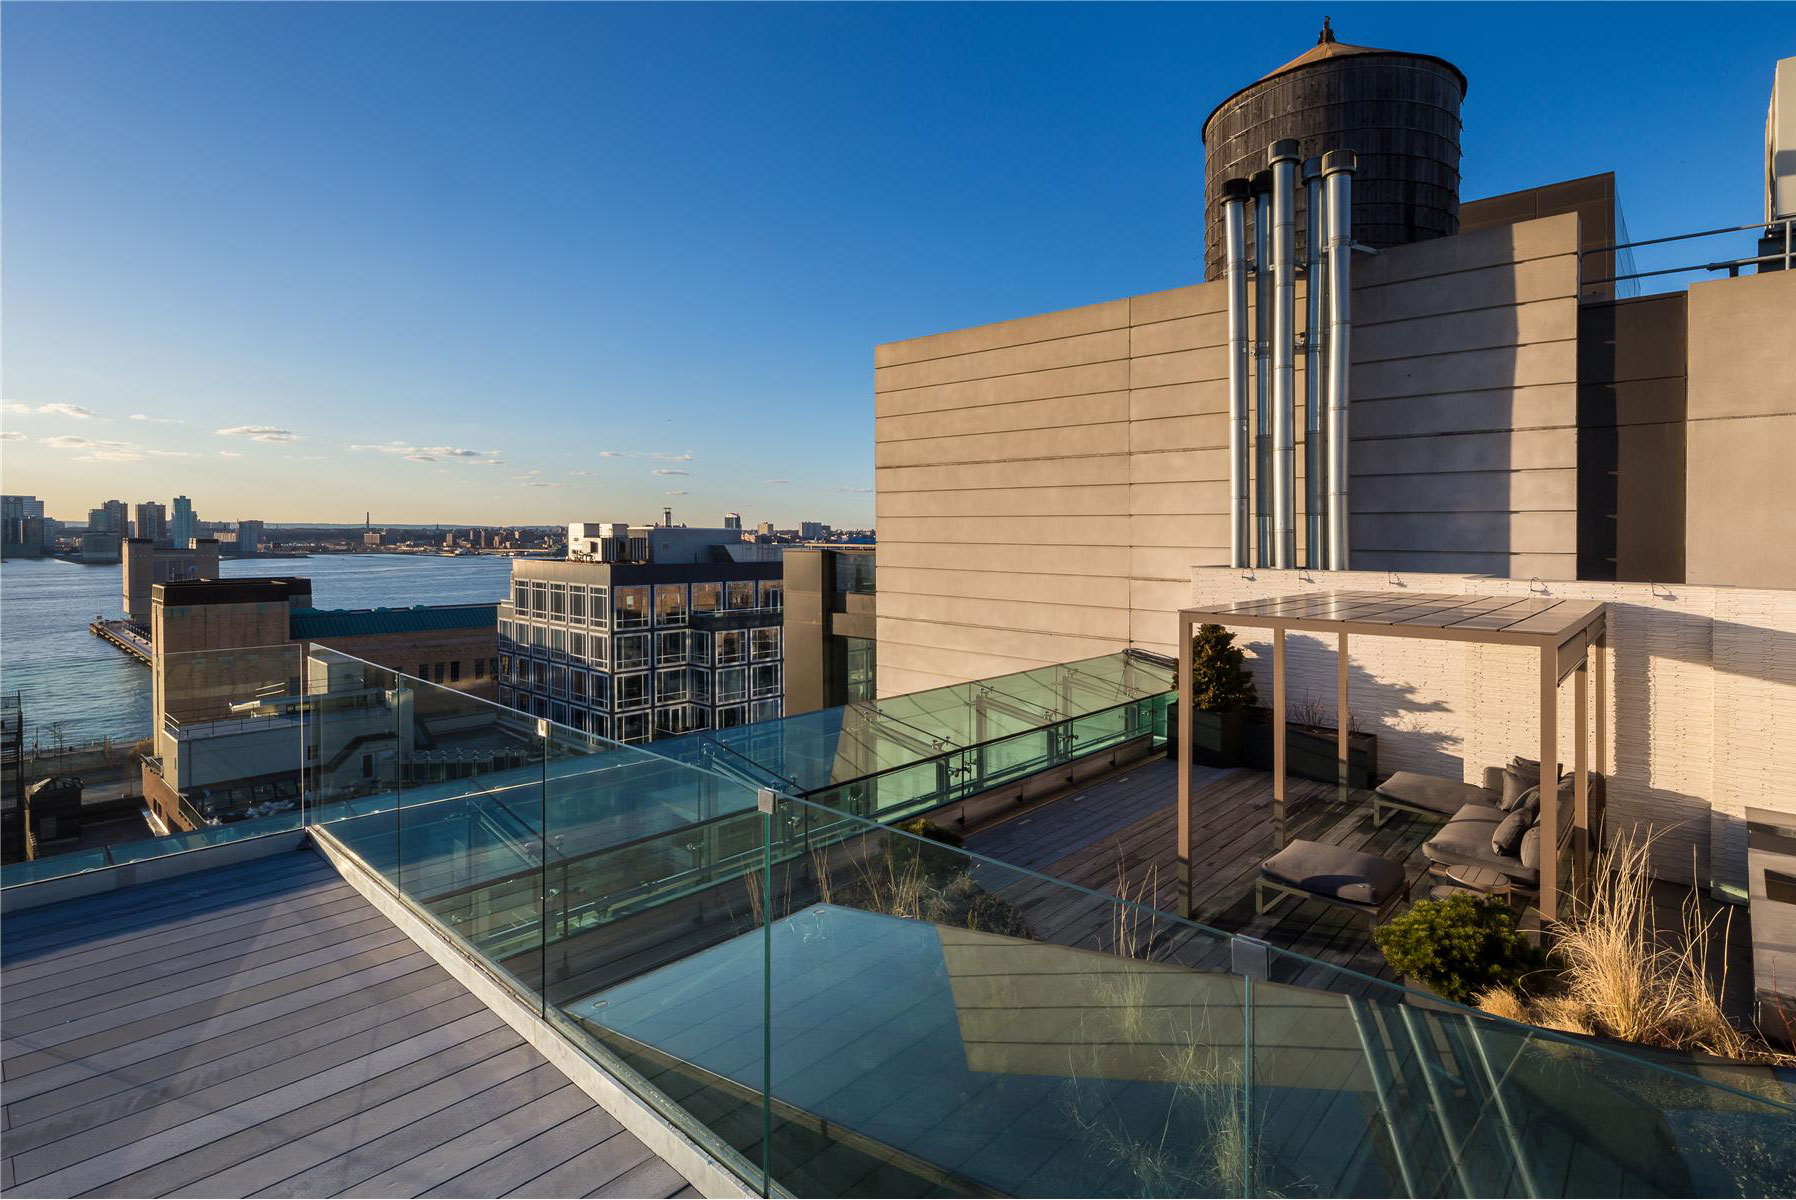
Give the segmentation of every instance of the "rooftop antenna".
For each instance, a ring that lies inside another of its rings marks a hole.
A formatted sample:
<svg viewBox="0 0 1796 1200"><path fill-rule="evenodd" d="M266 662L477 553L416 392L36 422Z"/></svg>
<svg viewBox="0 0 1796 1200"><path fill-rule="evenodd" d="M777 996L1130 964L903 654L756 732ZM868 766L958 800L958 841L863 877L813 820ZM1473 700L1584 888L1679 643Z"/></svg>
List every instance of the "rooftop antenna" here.
<svg viewBox="0 0 1796 1200"><path fill-rule="evenodd" d="M1325 15L1322 28L1318 38L1318 44L1334 43L1336 39L1331 27L1330 18Z"/></svg>

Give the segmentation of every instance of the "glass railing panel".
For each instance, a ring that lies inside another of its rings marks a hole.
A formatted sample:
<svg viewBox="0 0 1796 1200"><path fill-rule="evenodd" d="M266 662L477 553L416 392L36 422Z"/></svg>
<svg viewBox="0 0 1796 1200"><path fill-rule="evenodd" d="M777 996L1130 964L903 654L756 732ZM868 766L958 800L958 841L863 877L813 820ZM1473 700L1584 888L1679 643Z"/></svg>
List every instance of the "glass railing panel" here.
<svg viewBox="0 0 1796 1200"><path fill-rule="evenodd" d="M402 789L409 696L397 672L321 646L313 646L306 659L304 683L306 693L304 767L306 808L310 824L329 826L333 835L397 890L399 886L400 844L397 808Z"/></svg>
<svg viewBox="0 0 1796 1200"><path fill-rule="evenodd" d="M1240 1144L1246 1114L1244 983L1238 977L1166 966L1153 960L1162 928L1148 911L805 801L781 800L772 818L772 904L767 908L773 1180L798 1195L1240 1195ZM744 1065L691 1041L663 1051L743 1084ZM1227 940L1192 930L1221 955Z"/></svg>
<svg viewBox="0 0 1796 1200"><path fill-rule="evenodd" d="M0 888L18 886L100 869L113 865L106 846L54 855L33 860L25 860L0 866Z"/></svg>
<svg viewBox="0 0 1796 1200"><path fill-rule="evenodd" d="M1252 1012L1255 1123L1263 1149L1260 1188L1290 1194L1298 1187L1333 1195L1776 1195L1796 1181L1796 1092L1770 1068L1737 1067L1716 1078L1713 1063L1519 1025L1299 955L1270 950L1271 976L1304 980L1305 987L1254 980Z"/></svg>

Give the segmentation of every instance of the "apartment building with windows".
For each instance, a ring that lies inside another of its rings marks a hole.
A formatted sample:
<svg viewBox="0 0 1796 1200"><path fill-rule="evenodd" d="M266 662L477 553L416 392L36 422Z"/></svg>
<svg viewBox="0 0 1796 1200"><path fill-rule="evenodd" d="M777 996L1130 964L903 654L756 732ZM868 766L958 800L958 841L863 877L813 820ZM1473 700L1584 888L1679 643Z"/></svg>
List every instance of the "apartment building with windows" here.
<svg viewBox="0 0 1796 1200"><path fill-rule="evenodd" d="M568 560L515 560L510 599L499 606L499 698L505 705L620 742L639 743L700 729L727 728L783 715L782 564L773 561L738 561L736 547L757 552L735 529L577 524L570 527Z"/></svg>

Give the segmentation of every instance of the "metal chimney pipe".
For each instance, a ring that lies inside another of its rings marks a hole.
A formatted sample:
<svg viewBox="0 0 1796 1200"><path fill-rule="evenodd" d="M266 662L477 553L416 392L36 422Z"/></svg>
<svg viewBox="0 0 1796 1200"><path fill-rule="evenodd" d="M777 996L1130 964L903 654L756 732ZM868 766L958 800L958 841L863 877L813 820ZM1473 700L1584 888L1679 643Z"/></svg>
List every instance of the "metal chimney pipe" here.
<svg viewBox="0 0 1796 1200"><path fill-rule="evenodd" d="M1249 404L1249 351L1248 276L1250 267L1246 246L1247 207L1252 195L1248 180L1238 178L1225 181L1221 188L1226 259L1228 356L1230 519L1230 566L1249 566L1250 526L1248 414Z"/></svg>
<svg viewBox="0 0 1796 1200"><path fill-rule="evenodd" d="M1306 215L1305 274L1306 278L1305 403L1305 565L1313 570L1326 568L1325 542L1326 468L1323 403L1325 366L1323 357L1326 290L1325 259L1322 246L1324 230L1324 205L1320 157L1305 158L1301 169L1306 191Z"/></svg>
<svg viewBox="0 0 1796 1200"><path fill-rule="evenodd" d="M1337 150L1325 154L1322 160L1327 236L1328 314L1326 406L1328 566L1334 570L1349 570L1349 445L1348 419L1351 325L1352 178L1357 166L1353 151Z"/></svg>
<svg viewBox="0 0 1796 1200"><path fill-rule="evenodd" d="M1300 158L1297 140L1282 139L1272 144L1269 154L1273 182L1272 195L1273 223L1272 247L1274 300L1272 314L1272 389L1273 442L1272 503L1274 565L1281 569L1295 566L1295 189Z"/></svg>
<svg viewBox="0 0 1796 1200"><path fill-rule="evenodd" d="M1255 438L1254 451L1255 499L1255 563L1260 566L1271 566L1272 462L1273 456L1270 352L1272 296L1271 252L1272 228L1271 171L1260 171L1249 181L1255 204L1254 256L1255 360Z"/></svg>

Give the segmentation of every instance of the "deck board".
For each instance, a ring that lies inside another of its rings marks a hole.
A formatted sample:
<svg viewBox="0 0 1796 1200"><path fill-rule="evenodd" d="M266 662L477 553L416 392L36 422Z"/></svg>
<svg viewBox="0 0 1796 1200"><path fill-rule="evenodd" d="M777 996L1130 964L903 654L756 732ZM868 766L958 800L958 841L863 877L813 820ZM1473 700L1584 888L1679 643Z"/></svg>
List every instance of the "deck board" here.
<svg viewBox="0 0 1796 1200"><path fill-rule="evenodd" d="M1305 958L1279 955L1272 976L1275 980L1362 994L1377 985L1335 971L1337 967L1387 980L1396 979L1373 943L1368 922L1356 913L1316 901L1285 900L1266 915L1255 914L1253 891L1261 862L1273 852L1271 776L1263 772L1200 770L1197 776L1197 834L1192 866L1194 920L1221 934L1247 934ZM1163 759L1145 763L967 835L966 849L1023 866L1100 894L1122 894L1167 913L1179 911L1175 807L1176 763ZM1334 785L1292 778L1286 807L1289 838L1316 840L1400 859L1419 896L1427 866L1418 848L1439 826L1438 820L1397 814L1381 829L1374 826L1366 793L1355 793L1343 804ZM1023 906L1038 938L1058 944L1113 949L1113 906L1033 878L1018 876L997 881L1005 897ZM1143 927L1159 938L1155 959L1208 968L1227 967L1228 942L1216 934L1143 917Z"/></svg>
<svg viewBox="0 0 1796 1200"><path fill-rule="evenodd" d="M579 1192L630 1180L637 1194L671 1196L687 1182L616 1122L342 880L324 859L303 849L8 916L0 956L0 1065L1 1185L9 1195L321 1195L356 1189L389 1196L511 1194L563 1165L580 1162Z"/></svg>

